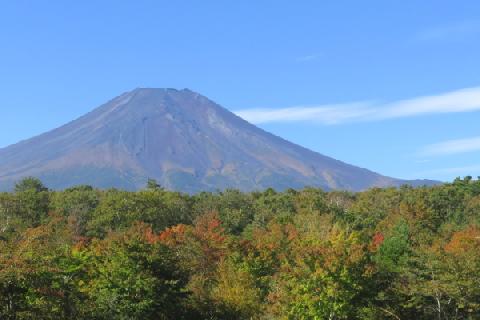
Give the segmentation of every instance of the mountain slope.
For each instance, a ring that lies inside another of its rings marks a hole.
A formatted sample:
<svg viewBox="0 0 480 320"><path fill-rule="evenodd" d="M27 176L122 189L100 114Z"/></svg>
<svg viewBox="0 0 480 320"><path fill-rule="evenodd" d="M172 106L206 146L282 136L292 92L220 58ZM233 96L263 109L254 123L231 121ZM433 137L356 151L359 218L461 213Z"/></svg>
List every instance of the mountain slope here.
<svg viewBox="0 0 480 320"><path fill-rule="evenodd" d="M377 186L397 186L404 183L419 184L430 182L418 181L408 182L383 176L365 169L359 168L322 155L281 139L254 126L206 98L190 90L160 89L136 89L114 99L82 117L57 129L0 150L0 189L10 189L15 181L26 176L38 176L49 188L60 189L79 184L88 184L103 188L114 187L129 189L137 189L144 186L147 178L153 178L169 189L192 192L230 188L245 190L263 189L269 187L280 189L314 186L326 189L342 189L355 191Z"/></svg>

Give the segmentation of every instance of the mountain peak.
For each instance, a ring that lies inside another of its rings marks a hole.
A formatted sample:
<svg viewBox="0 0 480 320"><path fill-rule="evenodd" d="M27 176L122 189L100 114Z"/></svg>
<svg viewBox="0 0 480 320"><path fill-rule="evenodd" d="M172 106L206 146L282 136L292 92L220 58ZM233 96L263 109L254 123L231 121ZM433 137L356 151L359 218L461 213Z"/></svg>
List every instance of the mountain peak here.
<svg viewBox="0 0 480 320"><path fill-rule="evenodd" d="M188 89L156 88L138 88L119 96L82 117L66 125L34 138L0 150L0 189L10 189L15 181L26 176L40 177L50 188L60 189L79 184L87 184L102 188L115 187L129 189L137 189L144 186L148 178L153 178L169 189L191 192L236 188L247 191L271 187L279 189L313 186L330 189L360 190L375 186L395 186L406 182L349 165L306 149L261 130L201 95Z"/></svg>
<svg viewBox="0 0 480 320"><path fill-rule="evenodd" d="M137 93L148 94L192 94L199 95L199 94L187 88L180 89L174 88L164 88L144 87L138 87L129 92L133 94Z"/></svg>

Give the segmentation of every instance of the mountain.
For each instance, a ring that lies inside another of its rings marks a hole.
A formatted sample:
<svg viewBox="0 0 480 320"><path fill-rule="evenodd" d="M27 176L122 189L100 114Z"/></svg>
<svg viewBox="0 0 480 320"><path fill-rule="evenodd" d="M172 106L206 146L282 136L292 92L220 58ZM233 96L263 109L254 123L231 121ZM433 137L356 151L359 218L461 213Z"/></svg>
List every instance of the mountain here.
<svg viewBox="0 0 480 320"><path fill-rule="evenodd" d="M429 184L429 181L406 181L383 176L368 170L350 165L304 148L266 132L247 122L203 96L190 90L160 89L136 89L119 96L80 118L54 130L0 150L0 190L10 190L15 182L26 176L37 176L50 188L61 189L80 184L87 184L102 188L114 187L132 190L144 187L148 178L156 179L161 185L169 189L187 192L209 191L228 188L236 188L247 191L272 187L280 190L288 188L300 188L306 186L357 191L373 187L396 186L403 184Z"/></svg>

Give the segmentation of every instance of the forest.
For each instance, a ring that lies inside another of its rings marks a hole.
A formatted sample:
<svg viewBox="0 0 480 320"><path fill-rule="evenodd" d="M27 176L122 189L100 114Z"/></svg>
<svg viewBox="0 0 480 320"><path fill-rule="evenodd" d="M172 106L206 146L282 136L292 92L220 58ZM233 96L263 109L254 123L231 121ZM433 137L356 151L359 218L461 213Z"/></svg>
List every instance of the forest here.
<svg viewBox="0 0 480 320"><path fill-rule="evenodd" d="M468 176L446 184L430 187L377 188L358 193L335 191L328 192L312 188L280 192L270 189L259 192L244 193L236 190L189 195L165 190L152 179L142 191L130 192L115 189L99 190L86 185L59 191L48 190L39 179L27 178L17 183L12 193L0 193L0 319L12 320L35 319L313 319L402 319L480 319L480 181Z"/></svg>

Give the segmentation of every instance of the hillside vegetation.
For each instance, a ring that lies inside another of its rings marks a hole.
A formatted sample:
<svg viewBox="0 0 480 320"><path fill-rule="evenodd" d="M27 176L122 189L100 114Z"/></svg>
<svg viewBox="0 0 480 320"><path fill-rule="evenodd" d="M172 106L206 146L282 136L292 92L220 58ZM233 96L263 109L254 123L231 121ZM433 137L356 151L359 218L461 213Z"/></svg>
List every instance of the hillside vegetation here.
<svg viewBox="0 0 480 320"><path fill-rule="evenodd" d="M84 185L58 192L47 190L38 179L29 178L17 183L14 193L0 193L0 319L335 319L480 319L480 181L467 177L441 186L417 188L410 187L375 189L360 193L324 192L319 189L288 190L280 193L270 189L262 192L244 193L233 190L217 193L183 194L164 190L152 180L143 191L98 190Z"/></svg>

